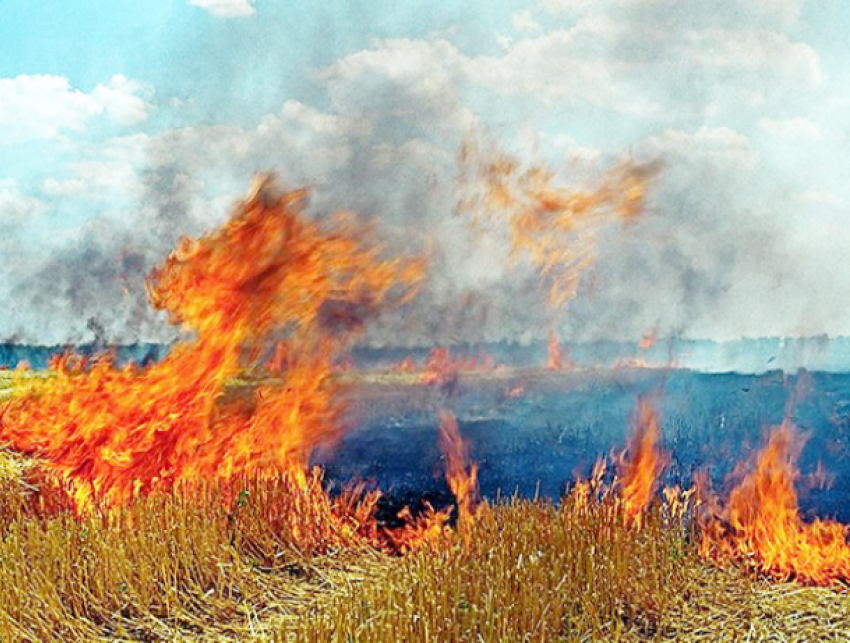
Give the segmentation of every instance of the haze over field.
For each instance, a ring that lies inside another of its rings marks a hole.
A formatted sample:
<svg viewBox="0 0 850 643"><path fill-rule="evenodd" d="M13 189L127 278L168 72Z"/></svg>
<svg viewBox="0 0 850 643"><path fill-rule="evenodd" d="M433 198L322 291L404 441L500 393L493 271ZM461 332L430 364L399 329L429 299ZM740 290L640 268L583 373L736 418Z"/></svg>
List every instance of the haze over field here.
<svg viewBox="0 0 850 643"><path fill-rule="evenodd" d="M600 3L572 0L412 3L334 2L301 6L257 0L159 0L142 5L43 2L37 11L16 0L5 3L0 31L7 53L0 60L0 292L0 340L46 344L91 341L97 328L112 342L171 340L173 330L147 306L142 281L183 233L196 234L222 220L255 171L275 170L285 186L313 185L311 210L317 217L341 207L379 217L390 244L428 253L429 280L411 309L385 318L369 335L373 342L418 344L543 337L549 324L532 265L508 269L500 239L477 240L457 212L457 149L470 136L494 142L523 159L558 169L562 184L579 184L621 157L663 164L648 193L648 212L631 226L607 229L575 298L560 317L560 332L566 340L636 340L653 327L658 334L726 340L739 337L850 335L850 254L844 227L850 204L848 5L840 0L606 0Z"/></svg>

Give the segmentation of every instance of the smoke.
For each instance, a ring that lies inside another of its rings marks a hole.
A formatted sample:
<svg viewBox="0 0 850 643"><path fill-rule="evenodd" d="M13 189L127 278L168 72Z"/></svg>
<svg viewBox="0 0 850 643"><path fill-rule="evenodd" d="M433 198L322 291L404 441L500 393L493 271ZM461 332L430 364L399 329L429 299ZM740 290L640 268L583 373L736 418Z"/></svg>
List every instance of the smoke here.
<svg viewBox="0 0 850 643"><path fill-rule="evenodd" d="M201 224L193 214L196 198L196 186L191 178L172 167L159 167L140 176L144 196L141 203L128 219L99 218L86 224L79 234L57 248L51 248L42 260L35 253L29 257L31 264L11 288L11 299L17 302L26 302L27 324L13 333L16 341L58 343L73 342L128 343L142 341L168 341L174 338L174 332L148 304L144 282L149 270L173 249L180 236L200 232Z"/></svg>
<svg viewBox="0 0 850 643"><path fill-rule="evenodd" d="M662 159L665 168L648 193L648 211L632 225L611 227L600 240L593 267L579 280L578 293L559 318L563 339L638 339L651 327L664 335L722 338L850 332L839 302L850 296L850 266L835 239L806 230L804 204L789 195L803 186L769 157L757 136L760 115L779 116L817 90L823 80L816 50L790 36L800 11L797 0L714 0L707 2L608 0L596 4L545 0L555 25L549 30L499 39L498 47L469 47L470 36L448 31L422 37L371 40L347 26L376 10L364 3L346 17L317 14L276 30L277 10L240 27L216 23L209 33L185 40L167 56L199 100L183 100L172 114L175 122L205 123L104 141L100 155L137 179L118 216L95 216L72 237L43 254L26 252L9 275L16 317L0 326L0 336L50 342L91 338L84 320L97 318L110 342L171 338L175 332L150 310L144 296L143 277L185 234L196 235L220 222L257 171L277 172L283 188L311 186L310 211L319 218L344 208L378 220L389 251L425 254L430 276L413 305L378 320L366 337L374 344L419 344L545 337L550 320L535 271L528 261L508 265L506 244L477 237L456 213L457 149L470 132L484 132L529 162L544 161L566 184L627 154L638 160ZM291 38L303 44L294 58L284 56L275 38ZM343 54L331 45L342 34L351 41ZM175 93L176 80L156 89L160 97ZM464 23L479 36L483 27L464 14ZM217 69L212 89L201 91L211 68ZM830 262L826 272L812 256Z"/></svg>
<svg viewBox="0 0 850 643"><path fill-rule="evenodd" d="M578 339L636 338L658 323L661 336L734 338L741 330L759 335L759 328L766 329L775 313L766 304L761 311L757 301L738 302L741 285L754 285L767 300L771 289L791 278L791 263L782 229L775 224L776 214L755 211L735 200L735 190L744 190L735 165L722 166L709 159L691 159L686 163L669 153L664 171L651 198L648 216L629 229L616 231L601 247L601 254L565 318L566 334Z"/></svg>

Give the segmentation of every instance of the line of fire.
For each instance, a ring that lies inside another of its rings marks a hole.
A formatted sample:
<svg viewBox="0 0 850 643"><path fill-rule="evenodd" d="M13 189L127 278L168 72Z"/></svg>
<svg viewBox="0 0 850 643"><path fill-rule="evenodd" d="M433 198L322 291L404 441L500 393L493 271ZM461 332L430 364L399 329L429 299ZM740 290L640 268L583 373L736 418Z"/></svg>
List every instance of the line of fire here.
<svg viewBox="0 0 850 643"><path fill-rule="evenodd" d="M0 521L0 591L0 640L538 641L607 640L688 640L680 621L709 621L720 600L735 615L748 610L747 593L815 587L839 597L850 587L850 548L839 489L829 485L848 447L840 420L828 436L812 429L818 400L838 395L838 384L823 374L703 375L676 366L674 358L650 364L660 329L647 329L634 354L608 366L582 366L558 333L607 233L630 234L664 169L659 163L614 162L580 187L563 183L557 173L481 144L466 143L459 155L457 214L475 237L503 240L505 264L532 266L551 332L534 360L514 360L510 350L449 346L369 351L360 340L382 315L403 313L416 302L435 260L428 252L404 254L385 241L380 223L346 212L316 218L307 189L284 189L273 175L259 175L219 229L185 239L146 276L146 297L179 331L180 338L154 359L119 359L120 349L54 351L45 370L19 363L2 372L0 439L5 448ZM34 619L27 607L35 600L44 618ZM728 405L711 407L714 394Z"/></svg>

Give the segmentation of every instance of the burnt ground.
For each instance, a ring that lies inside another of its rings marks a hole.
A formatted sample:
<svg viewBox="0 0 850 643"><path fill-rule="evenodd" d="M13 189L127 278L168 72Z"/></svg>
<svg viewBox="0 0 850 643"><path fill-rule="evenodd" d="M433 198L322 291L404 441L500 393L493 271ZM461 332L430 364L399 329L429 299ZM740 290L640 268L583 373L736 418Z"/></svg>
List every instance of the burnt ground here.
<svg viewBox="0 0 850 643"><path fill-rule="evenodd" d="M806 515L830 516L850 523L850 374L800 373L789 377L778 371L761 375L707 374L675 369L622 369L556 373L532 368L461 376L453 390L384 378L354 378L346 385L350 430L335 448L316 455L316 462L326 467L328 482L338 486L355 479L366 479L384 490L387 514L403 503L418 506L425 500L441 506L452 498L442 474L443 462L437 445L438 409L452 410L479 466L480 491L488 498L510 495L559 497L568 482L587 475L597 456L624 449L630 430L638 396L653 396L660 414L664 447L672 456L663 482L689 485L696 471L706 468L716 488L722 490L731 484L729 477L736 463L756 454L770 427L781 422L786 412L808 437L800 457L800 505ZM833 479L830 488L821 488L806 477L820 462ZM513 398L505 393L520 382L525 392Z"/></svg>

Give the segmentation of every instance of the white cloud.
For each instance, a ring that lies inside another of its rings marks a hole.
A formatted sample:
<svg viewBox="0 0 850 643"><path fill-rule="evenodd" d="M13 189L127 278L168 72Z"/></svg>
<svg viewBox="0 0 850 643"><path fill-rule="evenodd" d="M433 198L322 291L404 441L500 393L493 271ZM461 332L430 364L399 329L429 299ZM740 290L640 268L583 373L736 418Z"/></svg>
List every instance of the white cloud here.
<svg viewBox="0 0 850 643"><path fill-rule="evenodd" d="M211 15L222 18L230 18L253 15L256 12L253 6L253 0L190 0L190 4L198 7L210 13Z"/></svg>
<svg viewBox="0 0 850 643"><path fill-rule="evenodd" d="M655 21L687 23L690 28L721 24L736 25L755 24L765 26L778 24L787 25L796 21L800 14L802 0L714 0L710 3L703 0L542 0L541 5L553 14L584 15L591 13L608 13L613 16L620 14L628 14L629 18L651 22Z"/></svg>
<svg viewBox="0 0 850 643"><path fill-rule="evenodd" d="M778 138L787 140L816 141L824 139L822 133L817 124L807 119L801 117L785 119L774 119L766 117L760 119L758 123L759 127L769 135Z"/></svg>
<svg viewBox="0 0 850 643"><path fill-rule="evenodd" d="M105 191L112 191L124 199L142 194L142 188L138 173L132 165L126 162L106 160L89 160L75 163L71 166L76 176L85 182L92 190L92 195L102 196Z"/></svg>
<svg viewBox="0 0 850 643"><path fill-rule="evenodd" d="M60 76L40 75L32 76L23 75L13 78L0 78L0 139L9 142L18 142L55 137L63 130L79 131L83 129L87 120L100 112L101 107L92 97L70 87L68 79Z"/></svg>
<svg viewBox="0 0 850 643"><path fill-rule="evenodd" d="M581 14L589 12L592 9L599 6L599 0L542 0L541 4L544 8L553 13Z"/></svg>
<svg viewBox="0 0 850 643"><path fill-rule="evenodd" d="M794 195L794 200L801 203L836 208L848 206L848 200L832 192L824 190L808 190L799 192Z"/></svg>
<svg viewBox="0 0 850 643"><path fill-rule="evenodd" d="M590 104L616 108L620 106L626 107L627 103L615 78L621 66L620 62L608 56L603 44L611 39L611 30L616 27L609 20L600 18L582 21L574 27L516 41L500 56L483 56L462 61L470 82L485 86L498 93L543 101L547 103Z"/></svg>
<svg viewBox="0 0 850 643"><path fill-rule="evenodd" d="M447 84L480 86L525 106L536 100L550 107L572 108L589 105L625 115L668 119L672 116L700 114L708 117L739 110L743 99L754 111L799 95L800 88L817 89L824 79L818 54L809 44L793 41L784 33L745 22L731 25L706 19L691 25L687 15L672 11L673 17L661 16L656 21L589 12L569 27L516 38L501 38L503 54L469 57L448 42L381 41L372 49L348 57L340 64L363 66L362 84L373 80L374 67L366 63L387 57L394 61L409 60L408 76L415 69L429 70L418 83ZM391 78L405 69L383 63ZM522 25L530 15L521 12L512 17ZM455 86L443 94L459 93ZM346 81L346 91L355 87Z"/></svg>
<svg viewBox="0 0 850 643"><path fill-rule="evenodd" d="M144 198L145 188L142 175L149 164L148 151L150 137L144 133L130 136L110 138L100 146L81 146L82 153L86 158L69 163L65 175L61 177L49 177L42 182L42 189L46 195L61 199L83 199L87 201L87 207L91 207L92 202L98 202L105 205L133 203Z"/></svg>
<svg viewBox="0 0 850 643"><path fill-rule="evenodd" d="M444 40L429 41L404 39L389 39L376 42L373 48L348 55L319 73L319 79L323 81L337 112L355 118L391 117L405 119L422 127L442 130L468 125L472 115L463 105L459 94L467 60L452 44Z"/></svg>
<svg viewBox="0 0 850 643"><path fill-rule="evenodd" d="M46 205L35 197L22 193L16 181L9 179L1 179L0 184L0 227L4 227L8 230L42 215L46 210Z"/></svg>
<svg viewBox="0 0 850 643"><path fill-rule="evenodd" d="M728 70L761 75L761 85L781 84L780 89L786 90L793 86L816 87L824 80L818 53L810 46L804 43L792 42L785 34L763 30L717 29L709 29L698 32L692 32L682 44L683 52L695 63L709 69Z"/></svg>
<svg viewBox="0 0 850 643"><path fill-rule="evenodd" d="M7 143L17 143L54 138L66 131L83 131L89 119L105 113L111 121L119 125L130 125L140 123L146 119L149 106L142 97L152 92L147 86L119 75L113 77L107 85L100 84L90 94L71 87L69 80L63 76L47 75L20 75L13 78L0 78L0 141Z"/></svg>
<svg viewBox="0 0 850 643"><path fill-rule="evenodd" d="M714 127L702 126L692 133L679 130L668 130L657 136L649 137L641 147L642 153L652 157L659 156L674 160L679 165L678 169L687 171L694 163L711 162L730 167L751 168L758 164L759 158L747 136L728 127Z"/></svg>
<svg viewBox="0 0 850 643"><path fill-rule="evenodd" d="M511 16L511 20L515 30L523 32L533 32L540 31L543 27L534 18L531 11L527 10L515 11Z"/></svg>
<svg viewBox="0 0 850 643"><path fill-rule="evenodd" d="M568 109L591 106L632 117L664 119L698 117L720 119L731 113L740 113L742 103L756 113L800 96L800 88L817 89L824 79L818 52L806 43L793 41L781 29L784 22L765 27L755 20L730 20L727 13L717 19L694 1L678 11L666 0L636 3L631 0L617 0L618 5L637 14L586 12L569 27L538 33L519 30L537 25L530 11L515 12L511 18L519 35L499 38L503 53L471 57L447 40L388 39L375 41L371 48L351 54L318 73L339 113L363 113L377 109L439 128L464 110L466 89L485 88L526 112L536 102L550 108ZM777 11L782 5L791 17L795 3L773 0ZM748 0L747 10L767 6L767 0ZM721 0L731 5L745 0Z"/></svg>
<svg viewBox="0 0 850 643"><path fill-rule="evenodd" d="M106 112L112 122L123 126L133 125L143 122L147 119L148 112L150 105L142 98L151 91L148 87L137 81L130 80L122 75L115 75L107 85L98 85L92 92L92 98L98 102Z"/></svg>
<svg viewBox="0 0 850 643"><path fill-rule="evenodd" d="M53 197L74 197L83 195L86 191L88 187L86 181L79 179L65 179L47 178L43 183L43 188L44 192Z"/></svg>
<svg viewBox="0 0 850 643"><path fill-rule="evenodd" d="M801 0L542 0L542 6L553 13L570 15L574 24L567 29L515 42L502 60L487 61L501 68L501 86L520 86L524 92L535 86L551 101L576 103L583 100L622 112L668 119L676 114L708 118L741 111L742 99L758 110L762 104L779 104L800 98L800 88L815 89L822 86L824 78L818 53L813 47L794 38L790 29L799 17Z"/></svg>

